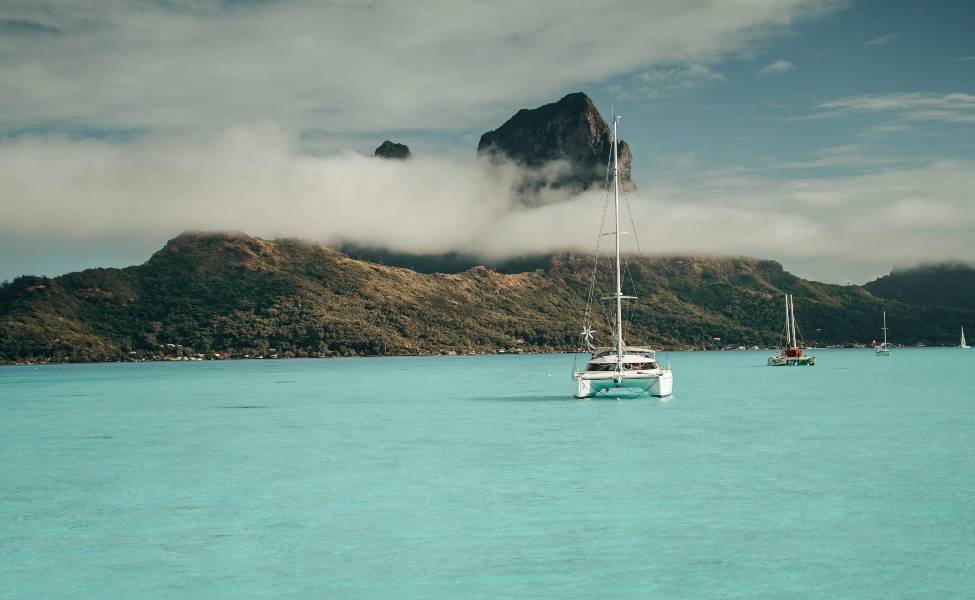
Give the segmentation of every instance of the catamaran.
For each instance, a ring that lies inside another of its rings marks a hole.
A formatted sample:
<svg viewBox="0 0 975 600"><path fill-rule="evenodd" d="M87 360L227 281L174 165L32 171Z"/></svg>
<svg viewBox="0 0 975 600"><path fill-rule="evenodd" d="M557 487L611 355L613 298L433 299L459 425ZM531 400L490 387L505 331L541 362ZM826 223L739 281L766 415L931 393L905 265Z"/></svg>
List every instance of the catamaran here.
<svg viewBox="0 0 975 600"><path fill-rule="evenodd" d="M875 352L879 355L890 356L892 352L892 345L888 342L887 337L887 333L888 329L886 325L886 314L884 310L883 315L883 325L882 329L884 333L884 341L880 344L875 347Z"/></svg>
<svg viewBox="0 0 975 600"><path fill-rule="evenodd" d="M961 327L960 348L964 349L968 349L971 347L967 344L964 332L964 328L962 325Z"/></svg>
<svg viewBox="0 0 975 600"><path fill-rule="evenodd" d="M594 330L592 323L594 312L592 308L598 263L598 243L583 328L581 334L582 340L590 356L584 369L580 371L573 370L573 379L576 384L575 397L580 398L591 397L614 390L625 390L636 395L647 393L654 396L664 397L672 395L673 377L671 369L662 367L657 360L655 350L644 346L629 346L624 342L622 300L635 300L636 296L625 296L622 292L620 244L620 207L619 196L620 188L617 139L619 116L613 115L613 142L612 146L614 189L615 228L612 234L615 238L615 292L602 300L613 300L615 307L612 346L600 347L593 345Z"/></svg>
<svg viewBox="0 0 975 600"><path fill-rule="evenodd" d="M794 303L792 295L785 294L785 345L776 355L769 357L767 365L772 366L810 366L815 365L815 357L804 355L803 350L799 347L798 334L798 329L796 325L794 311Z"/></svg>

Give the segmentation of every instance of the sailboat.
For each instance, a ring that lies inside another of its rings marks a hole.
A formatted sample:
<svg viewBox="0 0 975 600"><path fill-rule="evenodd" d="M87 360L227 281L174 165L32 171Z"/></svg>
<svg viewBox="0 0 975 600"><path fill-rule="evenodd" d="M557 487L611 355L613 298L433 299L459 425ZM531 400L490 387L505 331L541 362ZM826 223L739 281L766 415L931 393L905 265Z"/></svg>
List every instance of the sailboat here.
<svg viewBox="0 0 975 600"><path fill-rule="evenodd" d="M592 326L591 319L593 315L591 308L598 264L598 244L585 320L581 334L583 342L590 354L584 369L580 371L573 370L573 379L576 384L575 397L587 398L614 390L625 390L636 395L647 393L653 396L664 397L672 395L673 375L669 365L665 368L660 365L653 349L643 346L629 346L624 341L622 300L627 299L636 300L635 296L626 296L622 294L620 240L620 177L618 160L617 133L620 116L613 115L613 142L612 146L614 189L615 228L612 234L615 238L615 293L602 300L613 300L615 309L611 347L597 347L592 343L595 330Z"/></svg>
<svg viewBox="0 0 975 600"><path fill-rule="evenodd" d="M798 342L798 332L795 320L794 309L794 303L792 295L786 293L785 298L785 345L776 355L769 357L767 364L771 366L815 366L815 356L805 356Z"/></svg>
<svg viewBox="0 0 975 600"><path fill-rule="evenodd" d="M879 355L890 356L892 351L892 346L887 340L887 333L888 329L886 325L886 313L884 310L883 315L883 325L882 329L884 333L884 341L880 344L875 347L875 352Z"/></svg>
<svg viewBox="0 0 975 600"><path fill-rule="evenodd" d="M964 349L968 349L971 347L967 344L964 332L964 328L965 327L961 326L960 348Z"/></svg>

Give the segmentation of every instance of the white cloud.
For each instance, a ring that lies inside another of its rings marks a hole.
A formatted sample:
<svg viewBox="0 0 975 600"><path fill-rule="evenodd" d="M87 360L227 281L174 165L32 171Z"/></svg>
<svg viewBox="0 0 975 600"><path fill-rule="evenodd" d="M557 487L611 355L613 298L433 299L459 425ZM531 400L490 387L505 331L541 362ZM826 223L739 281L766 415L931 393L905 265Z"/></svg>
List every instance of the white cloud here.
<svg viewBox="0 0 975 600"><path fill-rule="evenodd" d="M63 240L62 247L98 242L108 249L134 237L163 241L186 229L237 229L263 237L295 236L335 243L347 239L413 252L467 251L497 256L564 249L591 250L605 195L599 191L533 210L517 206L509 190L519 180L515 169L492 170L476 162L418 158L408 162L388 161L350 154L326 158L310 157L296 150L296 140L278 128L236 128L217 136L182 137L148 136L127 144L28 137L0 142L0 238ZM913 169L889 168L863 176L775 179L747 171L697 172L683 180L640 182L640 193L630 195L643 248L648 253L744 254L806 264L847 264L851 272L807 268L804 274L835 281L877 274L896 263L950 259L975 260L971 231L975 230L975 207L970 198L975 185L975 160L933 162Z"/></svg>
<svg viewBox="0 0 975 600"><path fill-rule="evenodd" d="M479 123L494 124L512 108L555 97L586 83L663 64L705 64L789 28L798 19L816 17L842 4L842 0L759 0L687 3L681 0L614 0L600 8L598 19L591 10L569 10L554 0L526 3L514 0L460 4L436 0L371 2L294 0L233 5L215 0L201 3L112 0L6 0L3 11L5 20L37 25L0 38L0 129L42 125L173 130L216 130L261 119L291 129L317 128L336 133L398 130L403 128L464 129Z"/></svg>
<svg viewBox="0 0 975 600"><path fill-rule="evenodd" d="M865 42L864 44L868 46L876 46L885 45L897 39L900 36L897 34L890 34L878 37Z"/></svg>
<svg viewBox="0 0 975 600"><path fill-rule="evenodd" d="M759 70L759 74L764 76L784 74L794 70L795 66L790 62L780 58L766 65L761 69Z"/></svg>

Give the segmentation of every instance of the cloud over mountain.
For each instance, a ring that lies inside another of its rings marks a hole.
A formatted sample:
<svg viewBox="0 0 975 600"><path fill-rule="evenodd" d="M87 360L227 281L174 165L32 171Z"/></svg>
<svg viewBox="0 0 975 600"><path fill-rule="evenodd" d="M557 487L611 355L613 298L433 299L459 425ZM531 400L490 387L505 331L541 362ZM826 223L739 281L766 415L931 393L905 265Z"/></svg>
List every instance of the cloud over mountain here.
<svg viewBox="0 0 975 600"><path fill-rule="evenodd" d="M154 135L122 145L98 141L61 138L23 138L0 143L0 210L6 217L0 224L0 238L13 234L29 237L39 250L45 239L98 238L105 244L133 235L152 240L153 246L185 229L236 229L267 237L295 236L337 244L348 240L409 252L463 251L498 257L563 249L592 250L606 194L595 191L533 209L519 205L513 191L520 183L520 170L510 165L489 167L470 158L454 160L418 157L410 161L385 161L350 153L326 158L312 157L297 151L297 140L278 128L240 128L194 140ZM821 258L825 267L814 275L833 281L885 272L890 264L945 258L975 260L970 232L975 229L975 209L969 197L975 186L975 161L955 160L843 177L782 179L735 171L701 171L689 180L637 181L641 191L628 194L644 253L740 254L796 261ZM834 263L843 264L847 272L836 271Z"/></svg>

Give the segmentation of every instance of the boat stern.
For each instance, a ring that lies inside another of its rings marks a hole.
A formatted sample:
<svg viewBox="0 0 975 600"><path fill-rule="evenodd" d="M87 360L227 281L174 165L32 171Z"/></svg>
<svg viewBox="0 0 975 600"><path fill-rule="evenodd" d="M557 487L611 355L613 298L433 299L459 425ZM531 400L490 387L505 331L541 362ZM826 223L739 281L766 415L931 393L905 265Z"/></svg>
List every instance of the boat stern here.
<svg viewBox="0 0 975 600"><path fill-rule="evenodd" d="M669 369L664 369L651 386L649 391L652 396L661 397L668 397L672 395L673 389L673 372Z"/></svg>
<svg viewBox="0 0 975 600"><path fill-rule="evenodd" d="M586 398L593 396L596 392L593 388L592 381L584 377L579 373L574 374L574 379L576 383L576 388L575 397L579 399Z"/></svg>
<svg viewBox="0 0 975 600"><path fill-rule="evenodd" d="M624 392L640 394L645 393L657 397L667 397L673 394L673 375L671 369L662 369L655 375L631 375L623 377L608 377L603 372L594 377L587 372L575 372L573 378L576 384L575 398L589 398L613 390Z"/></svg>

